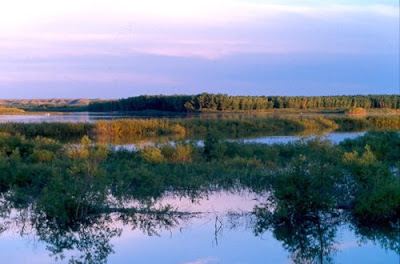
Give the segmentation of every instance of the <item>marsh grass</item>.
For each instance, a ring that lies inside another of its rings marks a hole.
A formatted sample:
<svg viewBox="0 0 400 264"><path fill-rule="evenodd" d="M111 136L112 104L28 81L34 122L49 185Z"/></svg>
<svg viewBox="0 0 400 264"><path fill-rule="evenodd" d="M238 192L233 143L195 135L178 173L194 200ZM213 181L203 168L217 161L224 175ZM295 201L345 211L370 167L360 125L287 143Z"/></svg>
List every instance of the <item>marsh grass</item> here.
<svg viewBox="0 0 400 264"><path fill-rule="evenodd" d="M163 141L183 139L202 139L211 131L217 131L223 139L237 139L279 135L319 135L331 132L350 132L372 130L400 130L400 115L374 116L336 116L291 116L279 117L275 116L228 118L181 118L119 119L108 121L98 121L94 123L6 123L0 124L0 132L23 135L30 138L38 136L49 137L64 141L77 141L85 135L98 142L116 144L126 144L144 141Z"/></svg>

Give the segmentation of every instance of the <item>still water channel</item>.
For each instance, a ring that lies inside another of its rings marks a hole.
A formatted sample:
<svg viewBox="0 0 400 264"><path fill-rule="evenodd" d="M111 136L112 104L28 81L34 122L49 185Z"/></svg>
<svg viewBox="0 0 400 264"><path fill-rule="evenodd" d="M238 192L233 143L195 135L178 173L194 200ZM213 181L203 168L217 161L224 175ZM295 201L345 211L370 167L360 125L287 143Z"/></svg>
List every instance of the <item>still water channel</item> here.
<svg viewBox="0 0 400 264"><path fill-rule="evenodd" d="M322 221L322 228L317 232L314 226L303 227L298 230L291 230L300 234L304 232L304 236L283 232L276 227L260 231L263 221L253 213L254 207L263 205L269 194L259 195L246 191L230 192L219 191L194 200L186 197L179 197L168 195L159 201L155 207L163 205L170 205L180 212L189 213L168 219L170 222L159 219L125 219L117 214L111 214L109 219L97 223L97 227L88 227L84 230L79 230L73 233L76 239L82 242L78 249L64 250L64 258L60 259L60 254L51 255L49 249L55 246L42 241L35 235L36 231L23 221L25 216L14 214L13 219L7 218L1 220L0 254L7 263L54 263L57 257L59 263L65 263L89 252L106 254L108 263L166 263L199 264L224 263L292 263L297 260L300 253L305 254L318 263L321 255L324 263L399 263L399 242L396 237L386 236L385 232L373 234L369 237L361 235L356 227L345 221ZM86 241L84 239L98 239L98 243ZM306 244L309 248L302 249L302 244ZM110 246L114 253L105 249ZM384 248L391 243L393 248Z"/></svg>
<svg viewBox="0 0 400 264"><path fill-rule="evenodd" d="M50 122L79 122L83 123L88 122L94 122L98 120L110 120L118 118L139 117L134 115L127 115L119 113L101 113L79 112L70 113L65 113L58 114L50 113L43 113L20 115L0 115L0 123L11 122L33 123Z"/></svg>

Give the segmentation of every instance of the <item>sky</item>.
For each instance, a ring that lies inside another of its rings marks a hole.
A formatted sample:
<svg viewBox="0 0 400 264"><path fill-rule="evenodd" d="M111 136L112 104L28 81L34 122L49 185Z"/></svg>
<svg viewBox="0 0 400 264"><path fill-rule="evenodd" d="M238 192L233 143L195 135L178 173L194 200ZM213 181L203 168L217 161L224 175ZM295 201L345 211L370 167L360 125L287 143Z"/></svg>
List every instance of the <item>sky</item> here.
<svg viewBox="0 0 400 264"><path fill-rule="evenodd" d="M119 98L144 94L196 94L204 92L238 95L340 95L363 94L399 94L400 67L399 62L399 0L291 0L124 0L14 0L2 2L0 10L0 98Z"/></svg>

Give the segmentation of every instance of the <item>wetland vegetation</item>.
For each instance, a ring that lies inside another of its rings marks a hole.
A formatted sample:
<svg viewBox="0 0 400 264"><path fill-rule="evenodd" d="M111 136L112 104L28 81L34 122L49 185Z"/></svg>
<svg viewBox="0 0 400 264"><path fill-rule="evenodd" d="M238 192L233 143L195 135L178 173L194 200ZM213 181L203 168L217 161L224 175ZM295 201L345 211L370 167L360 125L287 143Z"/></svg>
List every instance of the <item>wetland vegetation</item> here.
<svg viewBox="0 0 400 264"><path fill-rule="evenodd" d="M352 132L370 130L400 130L400 115L390 115L355 117L342 115L312 116L280 116L258 117L234 116L221 118L213 116L204 118L197 117L191 118L159 118L135 119L129 118L106 121L96 121L92 123L75 123L71 122L61 123L52 122L34 123L6 123L0 124L0 132L18 134L31 138L38 136L47 137L63 141L73 140L77 141L85 135L98 142L120 144L133 143L144 140L151 141L159 141L175 139L203 139L210 131L217 130L223 139L237 139L276 135L310 135L336 131L343 132Z"/></svg>
<svg viewBox="0 0 400 264"><path fill-rule="evenodd" d="M399 234L400 222L400 119L398 115L373 116L324 115L270 116L258 117L234 114L228 117L210 115L187 118L163 118L119 119L89 123L0 123L0 235L15 231L23 237L34 236L54 261L74 263L105 263L113 257L115 242L126 233L126 229L139 230L146 236L165 236L164 232L172 232L212 216L213 221L207 220L205 226L213 230L214 243L218 244L223 229L233 232L242 226L241 236L249 233L254 240L269 236L294 263L334 263L341 251L342 243L339 238L343 229L352 234L359 245L372 243L386 252L384 257L400 254ZM220 193L227 193L229 199L223 203L231 204L230 199L242 199L241 194L253 195L254 199L246 202L246 210L233 209L227 212L204 211L180 207L181 202L171 203L171 199L188 199L191 204L200 203ZM318 137L277 144L246 143L241 139L272 135L320 135L333 131L367 131L362 136L337 143ZM150 140L154 143L129 150L117 145Z"/></svg>
<svg viewBox="0 0 400 264"><path fill-rule="evenodd" d="M230 191L246 190L261 197L267 194L267 200L259 203L246 215L233 212L228 216L236 219L246 217L252 218L251 231L257 236L270 231L289 253L295 263L325 263L331 260L337 247L335 240L337 229L344 223L354 229L361 241L369 240L399 254L400 248L398 237L400 209L400 135L396 132L369 132L361 137L334 145L330 141L318 139L275 145L248 144L226 141L215 130L207 132L203 147L182 141L144 147L137 151L117 150L101 144L95 144L86 136L82 137L80 144L67 144L43 137L26 137L22 134L0 133L0 173L1 215L3 219L16 218L20 224L32 226L39 240L46 244L53 258L62 259L69 250L76 250L69 258L69 263L105 263L113 250L111 239L121 235L122 230L111 223L118 221L149 234L156 234L158 230L173 228L190 219L198 216L196 212L179 211L170 206L156 207L155 202L171 194L196 200L216 191ZM7 231L8 221L2 223L2 232Z"/></svg>

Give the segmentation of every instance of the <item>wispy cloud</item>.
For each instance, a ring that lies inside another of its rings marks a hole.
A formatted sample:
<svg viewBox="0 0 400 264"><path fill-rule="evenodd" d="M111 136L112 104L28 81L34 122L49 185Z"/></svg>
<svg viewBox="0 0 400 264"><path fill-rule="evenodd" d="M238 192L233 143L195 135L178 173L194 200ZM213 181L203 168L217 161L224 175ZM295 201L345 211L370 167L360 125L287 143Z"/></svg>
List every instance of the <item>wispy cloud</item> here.
<svg viewBox="0 0 400 264"><path fill-rule="evenodd" d="M43 0L50 5L49 10L40 11L31 24L21 25L19 30L3 30L0 40L0 59L28 57L38 57L91 54L102 55L135 54L150 54L170 56L195 57L214 59L235 54L248 53L320 53L324 52L335 53L393 53L398 49L398 39L395 33L398 28L398 8L385 5L361 6L338 5L300 6L276 5L238 1L196 1L196 2L176 0L170 1L146 1L139 4L134 1L119 1L110 5L105 1L79 6L74 0L63 9L57 8ZM0 11L0 17L8 11L6 7ZM31 8L45 7L44 3ZM14 10L15 15L21 13Z"/></svg>
<svg viewBox="0 0 400 264"><path fill-rule="evenodd" d="M208 258L203 258L192 261L186 262L181 263L183 264L207 264L218 263L218 259L217 258L207 257Z"/></svg>
<svg viewBox="0 0 400 264"><path fill-rule="evenodd" d="M60 71L56 72L52 71L24 71L20 72L2 72L0 76L0 83L14 83L37 82L88 82L95 83L118 82L128 82L137 84L158 85L162 84L165 85L176 85L177 82L168 77L156 75L146 74L103 72L82 72Z"/></svg>
<svg viewBox="0 0 400 264"><path fill-rule="evenodd" d="M122 89L129 95L131 87L147 85L149 91L160 92L164 88L189 91L194 93L206 90L240 93L245 87L255 94L278 93L292 94L281 87L310 87L310 93L330 89L343 93L350 87L359 92L397 91L398 75L398 59L399 31L399 8L395 0L323 0L169 0L117 0L113 1L99 0L35 0L4 1L0 10L0 82L1 96L13 96L14 91L22 91L33 83L39 87L51 87L54 82L58 85L74 82L77 91L89 82L104 89L116 81L125 83Z"/></svg>
<svg viewBox="0 0 400 264"><path fill-rule="evenodd" d="M356 241L349 241L342 243L338 245L338 249L341 250L346 250L355 248L360 247L360 243Z"/></svg>

